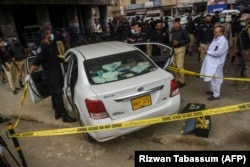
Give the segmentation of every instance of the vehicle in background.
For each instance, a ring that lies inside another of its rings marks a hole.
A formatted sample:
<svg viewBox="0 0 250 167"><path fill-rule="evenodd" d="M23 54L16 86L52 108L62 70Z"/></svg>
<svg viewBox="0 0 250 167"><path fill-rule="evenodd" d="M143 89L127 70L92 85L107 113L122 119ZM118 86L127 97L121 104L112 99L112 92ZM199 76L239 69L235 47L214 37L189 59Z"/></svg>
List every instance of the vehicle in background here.
<svg viewBox="0 0 250 167"><path fill-rule="evenodd" d="M238 16L240 15L240 11L238 10L224 10L220 13L223 14L227 15L226 16L226 22L230 22L232 20L231 17L234 13L237 17Z"/></svg>

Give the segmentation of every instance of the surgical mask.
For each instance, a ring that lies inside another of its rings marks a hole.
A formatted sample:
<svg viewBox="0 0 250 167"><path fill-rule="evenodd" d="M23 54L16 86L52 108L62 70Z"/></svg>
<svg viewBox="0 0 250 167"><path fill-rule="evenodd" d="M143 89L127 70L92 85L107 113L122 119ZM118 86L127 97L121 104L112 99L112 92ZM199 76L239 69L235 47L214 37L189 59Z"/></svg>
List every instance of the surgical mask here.
<svg viewBox="0 0 250 167"><path fill-rule="evenodd" d="M131 28L131 33L134 35L138 34L138 32L132 29Z"/></svg>
<svg viewBox="0 0 250 167"><path fill-rule="evenodd" d="M53 33L51 34L50 35L50 39L52 42L55 38Z"/></svg>
<svg viewBox="0 0 250 167"><path fill-rule="evenodd" d="M240 24L242 27L246 26L246 23L244 22L240 22Z"/></svg>
<svg viewBox="0 0 250 167"><path fill-rule="evenodd" d="M221 22L225 22L225 19L224 18L220 18L219 21Z"/></svg>
<svg viewBox="0 0 250 167"><path fill-rule="evenodd" d="M4 46L7 46L9 44L6 42L4 42Z"/></svg>

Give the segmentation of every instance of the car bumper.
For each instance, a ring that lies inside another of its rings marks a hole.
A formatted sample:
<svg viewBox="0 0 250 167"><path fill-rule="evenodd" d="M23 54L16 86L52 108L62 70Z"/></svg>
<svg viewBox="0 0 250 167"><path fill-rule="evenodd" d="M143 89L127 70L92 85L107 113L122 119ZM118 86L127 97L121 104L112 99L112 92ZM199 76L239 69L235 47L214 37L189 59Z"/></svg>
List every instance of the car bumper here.
<svg viewBox="0 0 250 167"><path fill-rule="evenodd" d="M113 120L109 119L97 120L91 120L88 125L94 125L92 126L98 125L102 125L118 123L130 121L139 120L169 115L176 114L179 112L180 102L180 94L179 94L174 97L170 98L167 102L162 105L148 111L135 115L131 116L121 119ZM102 142L110 140L118 137L138 130L146 127L150 125L144 125L142 126L138 126L126 128L118 128L110 130L106 130L100 131L90 132L91 137L97 141Z"/></svg>

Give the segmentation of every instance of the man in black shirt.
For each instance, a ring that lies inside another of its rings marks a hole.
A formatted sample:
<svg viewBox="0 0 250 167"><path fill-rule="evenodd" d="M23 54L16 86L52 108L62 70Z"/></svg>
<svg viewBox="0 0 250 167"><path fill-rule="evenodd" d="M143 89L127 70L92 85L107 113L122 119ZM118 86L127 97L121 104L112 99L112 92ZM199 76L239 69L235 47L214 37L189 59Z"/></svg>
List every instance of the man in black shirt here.
<svg viewBox="0 0 250 167"><path fill-rule="evenodd" d="M197 34L197 44L199 48L198 49L200 53L200 59L201 63L203 61L206 54L205 55L204 49L206 50L213 39L214 34L213 33L214 29L214 25L212 24L211 23L211 15L206 15L205 19L205 23L199 26L201 27L198 27Z"/></svg>
<svg viewBox="0 0 250 167"><path fill-rule="evenodd" d="M14 63L16 71L16 77L19 82L21 88L22 87L23 87L22 81L24 69L25 51L23 46L22 46L17 38L13 38L12 40L12 44L9 48L9 53L13 63Z"/></svg>
<svg viewBox="0 0 250 167"><path fill-rule="evenodd" d="M186 28L189 33L190 42L188 44L186 49L188 52L189 56L192 56L192 53L195 41L196 27L192 20L192 17L188 17L188 22L186 26Z"/></svg>
<svg viewBox="0 0 250 167"><path fill-rule="evenodd" d="M11 59L11 55L10 57L9 53L4 45L6 43L5 40L1 39L0 40L0 64L5 72L6 76L7 76L10 86L11 89L14 95L18 94L17 93L18 88L16 88L16 74L14 64Z"/></svg>
<svg viewBox="0 0 250 167"><path fill-rule="evenodd" d="M174 22L172 31L171 32L172 36L171 39L171 43L174 49L174 55L173 66L178 68L179 69L184 69L184 58L186 49L185 45L189 43L190 41L189 35L188 31L184 28L181 27L180 22L180 18L176 18ZM178 83L179 88L181 88L185 86L185 77L183 73L175 73L175 77Z"/></svg>
<svg viewBox="0 0 250 167"><path fill-rule="evenodd" d="M157 20L156 22L155 20L155 27L153 31L151 32L149 38L151 43L152 42L158 42L166 45L170 45L169 36L167 32L165 30L164 32L163 26L163 22L161 20ZM156 45L153 45L152 48L152 56L157 55L161 55L161 47Z"/></svg>
<svg viewBox="0 0 250 167"><path fill-rule="evenodd" d="M41 31L41 36L42 40L40 45L37 51L37 55L30 69L29 73L26 77L24 83L28 82L30 80L31 76L38 68L41 65L43 69L43 77L45 81L48 85L49 91L50 91L53 108L55 111L55 119L60 119L58 118L62 117L63 122L74 122L77 120L76 119L69 116L68 115L64 106L62 94L63 94L63 77L60 65L60 59L58 56L58 52L56 48L52 43L52 39L51 38L52 32L50 28L45 27Z"/></svg>

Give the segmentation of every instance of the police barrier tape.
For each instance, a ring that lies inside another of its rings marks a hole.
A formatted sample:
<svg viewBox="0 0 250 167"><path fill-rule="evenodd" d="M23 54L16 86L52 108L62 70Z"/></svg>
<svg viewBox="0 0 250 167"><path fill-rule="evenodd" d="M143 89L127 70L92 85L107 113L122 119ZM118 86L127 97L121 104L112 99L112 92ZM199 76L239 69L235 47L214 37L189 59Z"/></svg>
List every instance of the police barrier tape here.
<svg viewBox="0 0 250 167"><path fill-rule="evenodd" d="M65 135L83 133L90 132L108 130L116 129L121 128L126 128L138 126L148 125L168 122L182 120L192 118L202 117L204 116L222 114L236 111L240 111L248 109L250 109L250 101L249 103L245 103L223 107L198 111L166 116L151 118L141 120L137 120L125 122L115 123L111 124L107 124L92 126L75 127L71 128L56 129L28 132L10 135L10 137L14 138L29 137L39 137L46 136Z"/></svg>
<svg viewBox="0 0 250 167"><path fill-rule="evenodd" d="M213 76L204 75L196 72L186 70L173 67L174 66L168 66L167 69L171 71L182 73L196 76L206 77L215 78L227 80L242 81L249 81L250 83L250 78L236 78L224 77L224 78Z"/></svg>

